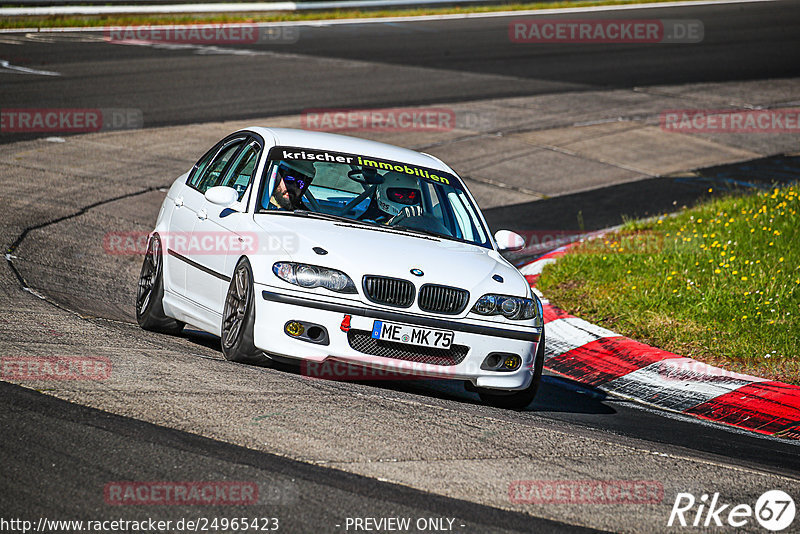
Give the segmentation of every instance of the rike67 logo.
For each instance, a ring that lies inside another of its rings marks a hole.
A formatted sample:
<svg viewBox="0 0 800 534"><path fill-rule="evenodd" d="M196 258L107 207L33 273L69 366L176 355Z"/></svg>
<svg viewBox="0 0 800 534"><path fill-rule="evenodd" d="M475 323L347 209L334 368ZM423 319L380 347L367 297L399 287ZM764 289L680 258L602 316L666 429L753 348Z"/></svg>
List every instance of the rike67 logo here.
<svg viewBox="0 0 800 534"><path fill-rule="evenodd" d="M785 530L793 523L796 512L795 502L790 495L780 490L770 490L761 495L754 505L725 503L720 497L719 493L701 495L698 500L692 493L678 493L675 500L667 525L669 527L675 526L682 527L739 527L752 526L756 522L762 527L770 531L776 532Z"/></svg>

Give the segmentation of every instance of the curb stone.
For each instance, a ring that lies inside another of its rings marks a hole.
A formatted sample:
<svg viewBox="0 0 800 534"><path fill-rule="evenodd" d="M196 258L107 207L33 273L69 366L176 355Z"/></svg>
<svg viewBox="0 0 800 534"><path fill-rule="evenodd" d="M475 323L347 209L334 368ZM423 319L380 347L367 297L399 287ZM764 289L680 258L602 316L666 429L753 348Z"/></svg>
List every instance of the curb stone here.
<svg viewBox="0 0 800 534"><path fill-rule="evenodd" d="M520 270L542 301L547 332L547 343L544 367L549 371L609 393L663 409L779 438L800 440L800 387L749 375L732 372L646 345L571 315L551 304L534 286L544 266L554 262L577 243L569 243L522 266Z"/></svg>

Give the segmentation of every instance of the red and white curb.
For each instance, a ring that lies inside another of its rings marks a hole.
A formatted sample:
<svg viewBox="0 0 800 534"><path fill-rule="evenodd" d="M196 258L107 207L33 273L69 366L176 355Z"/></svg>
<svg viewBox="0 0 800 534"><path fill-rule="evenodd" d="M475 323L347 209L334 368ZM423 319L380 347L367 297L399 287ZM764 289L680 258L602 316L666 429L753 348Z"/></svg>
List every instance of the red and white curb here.
<svg viewBox="0 0 800 534"><path fill-rule="evenodd" d="M549 371L611 394L672 411L760 433L788 439L800 439L800 387L784 383L728 371L643 344L571 315L554 306L534 287L544 266L566 253L571 244L559 248L519 268L542 301L547 334L546 353L544 367Z"/></svg>

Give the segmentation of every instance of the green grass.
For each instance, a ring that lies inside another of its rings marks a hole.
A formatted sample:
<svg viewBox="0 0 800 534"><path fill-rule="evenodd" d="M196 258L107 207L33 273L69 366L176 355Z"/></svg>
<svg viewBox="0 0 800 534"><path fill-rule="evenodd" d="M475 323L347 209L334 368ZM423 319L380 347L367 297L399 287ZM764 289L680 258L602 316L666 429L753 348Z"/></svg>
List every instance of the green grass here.
<svg viewBox="0 0 800 534"><path fill-rule="evenodd" d="M273 22L405 16L410 16L531 10L606 5L619 5L645 3L660 3L666 0L581 0L575 1L521 3L458 7L394 9L390 10L338 10L303 12L228 13L210 14L190 14L114 15L82 16L73 15L33 16L13 16L0 19L0 29L41 28L59 28L172 24L200 24Z"/></svg>
<svg viewBox="0 0 800 534"><path fill-rule="evenodd" d="M578 316L645 343L734 371L800 384L800 186L773 189L766 193L724 197L653 221L629 223L617 232L583 243L556 263L546 267L537 285L554 304Z"/></svg>

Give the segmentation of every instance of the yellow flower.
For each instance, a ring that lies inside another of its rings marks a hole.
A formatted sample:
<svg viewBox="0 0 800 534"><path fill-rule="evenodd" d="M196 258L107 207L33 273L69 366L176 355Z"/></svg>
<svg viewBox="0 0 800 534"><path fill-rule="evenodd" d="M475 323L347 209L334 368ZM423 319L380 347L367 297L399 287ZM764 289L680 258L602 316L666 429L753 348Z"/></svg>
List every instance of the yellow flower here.
<svg viewBox="0 0 800 534"><path fill-rule="evenodd" d="M715 269L715 274L717 274L721 273L721 270L719 269Z"/></svg>
<svg viewBox="0 0 800 534"><path fill-rule="evenodd" d="M743 281L747 281L748 279L748 277L744 276L742 276L741 279Z"/></svg>

